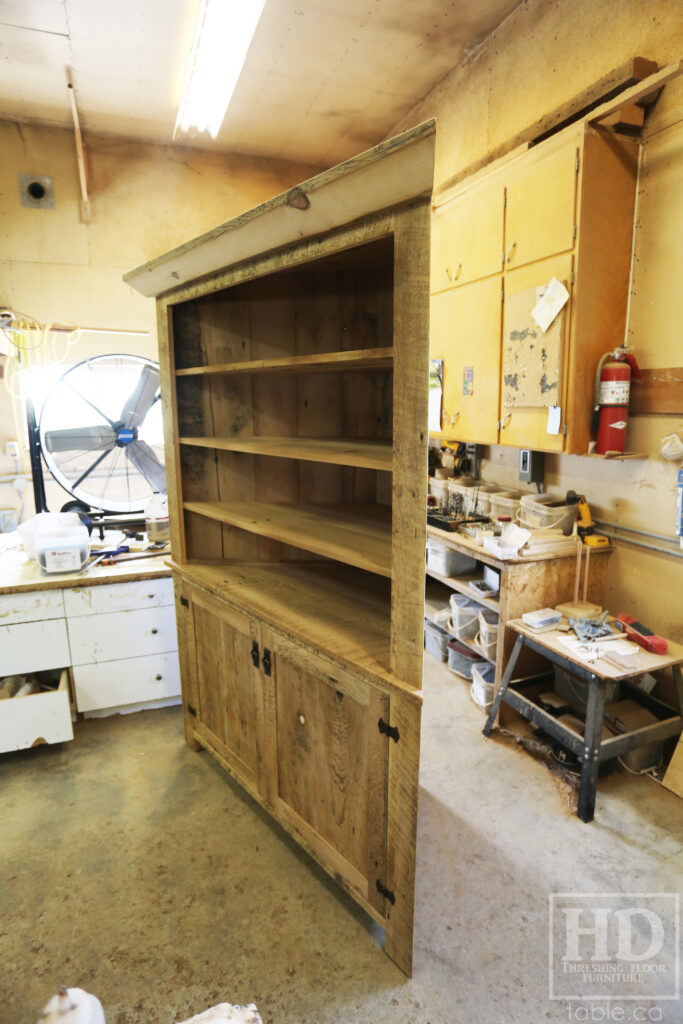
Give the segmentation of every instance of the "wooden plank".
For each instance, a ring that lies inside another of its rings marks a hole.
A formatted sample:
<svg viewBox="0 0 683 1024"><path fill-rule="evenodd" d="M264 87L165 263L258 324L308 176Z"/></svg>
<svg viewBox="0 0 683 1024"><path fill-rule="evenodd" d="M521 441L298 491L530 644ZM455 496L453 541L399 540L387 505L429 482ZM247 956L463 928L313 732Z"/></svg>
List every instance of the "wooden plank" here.
<svg viewBox="0 0 683 1024"><path fill-rule="evenodd" d="M233 220L124 275L126 283L144 295L155 296L178 287L201 275L206 275L254 256L330 230L337 226L432 193L435 123L431 120L399 135L321 174L241 215Z"/></svg>
<svg viewBox="0 0 683 1024"><path fill-rule="evenodd" d="M393 533L392 558L391 666L394 673L414 686L421 686L423 646L424 555L426 538L427 424L429 337L429 226L431 215L429 203L422 203L397 214L394 238L395 254L394 287L394 332L395 360L393 430L395 458L392 482Z"/></svg>
<svg viewBox="0 0 683 1024"><path fill-rule="evenodd" d="M683 60L679 60L648 76L644 80L621 93L614 99L602 104L596 109L591 112L588 122L596 126L621 108L631 103L646 102L650 98L655 99L659 89L668 82L677 77L683 72Z"/></svg>
<svg viewBox="0 0 683 1024"><path fill-rule="evenodd" d="M184 732L187 744L194 750L198 750L200 745L193 733L200 716L199 691L197 681L197 663L193 614L191 604L191 589L180 576L174 573L174 582L176 617L176 625L178 637L178 654L180 669Z"/></svg>
<svg viewBox="0 0 683 1024"><path fill-rule="evenodd" d="M629 415L683 415L683 367L641 369L642 380L632 380L629 407Z"/></svg>
<svg viewBox="0 0 683 1024"><path fill-rule="evenodd" d="M362 349L256 360L193 367L176 370L176 376L228 374L250 374L264 372L300 373L365 370L372 368L390 368L393 364L393 347L386 347L379 349Z"/></svg>
<svg viewBox="0 0 683 1024"><path fill-rule="evenodd" d="M183 445L237 452L266 455L280 458L301 460L392 471L392 449L390 443L340 438L266 437L242 438L218 437L181 437L178 442Z"/></svg>
<svg viewBox="0 0 683 1024"><path fill-rule="evenodd" d="M437 580L457 592L469 597L488 610L499 613L500 609L500 601L497 599L489 598L482 596L476 591L469 586L469 580L481 579L481 576L446 577L427 568L426 573L430 578Z"/></svg>
<svg viewBox="0 0 683 1024"><path fill-rule="evenodd" d="M387 577L391 577L391 512L381 506L350 506L344 505L298 506L280 503L243 501L245 502L191 502L185 504L185 510L306 550Z"/></svg>
<svg viewBox="0 0 683 1024"><path fill-rule="evenodd" d="M174 338L171 312L164 303L157 303L157 332L159 359L160 390L164 436L164 453L171 547L174 558L179 562L184 562L187 556L184 531L181 518L182 500L182 479L179 448L176 442L179 427L178 416L177 394L170 368L174 365Z"/></svg>
<svg viewBox="0 0 683 1024"><path fill-rule="evenodd" d="M683 799L683 736L681 736L678 741L677 745L662 781L662 785Z"/></svg>
<svg viewBox="0 0 683 1024"><path fill-rule="evenodd" d="M393 894L393 902L387 900L387 922L385 928L385 952L409 977L412 973L415 881L419 778L421 704L408 701L398 695L391 694L389 725L398 729L399 742L386 737L389 748L388 798L387 821L387 863L385 887Z"/></svg>
<svg viewBox="0 0 683 1024"><path fill-rule="evenodd" d="M614 69L561 105L517 133L504 143L496 147L485 156L471 163L448 179L435 194L441 195L478 171L506 155L512 157L517 147L542 140L558 130L587 115L600 104L614 96L621 97L626 88L636 84L657 71L658 65L654 62L641 57L635 57ZM620 98L618 103L623 104L624 100Z"/></svg>

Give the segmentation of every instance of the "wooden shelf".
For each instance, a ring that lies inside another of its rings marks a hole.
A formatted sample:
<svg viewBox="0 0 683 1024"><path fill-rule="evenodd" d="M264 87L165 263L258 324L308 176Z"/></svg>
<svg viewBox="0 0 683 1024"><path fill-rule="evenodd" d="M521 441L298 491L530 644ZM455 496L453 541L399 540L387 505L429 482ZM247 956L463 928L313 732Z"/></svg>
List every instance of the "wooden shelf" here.
<svg viewBox="0 0 683 1024"><path fill-rule="evenodd" d="M426 568L426 574L430 577L444 584L454 590L468 597L473 601L481 605L485 608L498 613L500 612L500 603L498 599L488 598L478 595L473 589L469 587L469 581L482 578L480 576L474 575L451 577L444 576Z"/></svg>
<svg viewBox="0 0 683 1024"><path fill-rule="evenodd" d="M185 510L368 571L386 577L391 577L391 511L389 507L374 505L311 505L303 506L255 501L248 502L184 502Z"/></svg>
<svg viewBox="0 0 683 1024"><path fill-rule="evenodd" d="M277 563L191 563L172 565L183 577L258 617L268 616L286 636L318 651L323 650L342 667L360 669L372 678L378 678L386 684L390 661L390 585L384 578L360 576L356 570L332 563L281 562ZM396 681L395 685L409 694L412 689Z"/></svg>
<svg viewBox="0 0 683 1024"><path fill-rule="evenodd" d="M232 438L210 437L180 437L179 444L222 450L308 461L388 471L392 471L392 442L347 439L328 439L293 437L236 437Z"/></svg>
<svg viewBox="0 0 683 1024"><path fill-rule="evenodd" d="M185 368L175 370L176 377L224 374L251 374L267 372L293 373L342 372L393 368L393 347L373 349L364 349L246 361Z"/></svg>

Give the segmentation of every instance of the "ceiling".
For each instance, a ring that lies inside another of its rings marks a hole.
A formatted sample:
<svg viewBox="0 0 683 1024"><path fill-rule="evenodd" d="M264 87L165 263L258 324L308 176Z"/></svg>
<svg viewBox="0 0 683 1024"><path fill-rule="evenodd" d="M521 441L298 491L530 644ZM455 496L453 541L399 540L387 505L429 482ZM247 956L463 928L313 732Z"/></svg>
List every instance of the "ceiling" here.
<svg viewBox="0 0 683 1024"><path fill-rule="evenodd" d="M212 148L330 166L376 143L517 5L517 0L267 0L230 108L215 142L206 136L182 142ZM200 0L0 0L0 118L70 127L71 123L64 66L71 65L83 131L152 141L170 143Z"/></svg>

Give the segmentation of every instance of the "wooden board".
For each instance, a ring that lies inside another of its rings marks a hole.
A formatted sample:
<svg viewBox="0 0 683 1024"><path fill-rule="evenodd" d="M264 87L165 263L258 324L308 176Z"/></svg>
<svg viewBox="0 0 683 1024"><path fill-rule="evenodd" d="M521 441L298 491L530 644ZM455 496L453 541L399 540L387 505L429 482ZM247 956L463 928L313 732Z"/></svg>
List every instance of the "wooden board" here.
<svg viewBox="0 0 683 1024"><path fill-rule="evenodd" d="M371 441L331 438L326 439L293 437L251 437L239 438L217 437L184 437L179 438L180 445L200 447L310 461L391 471L392 467L392 449L389 443Z"/></svg>
<svg viewBox="0 0 683 1024"><path fill-rule="evenodd" d="M333 505L305 506L263 502L185 502L185 509L205 517L229 524L244 530L274 539L383 576L391 577L391 521L390 510L380 506Z"/></svg>
<svg viewBox="0 0 683 1024"><path fill-rule="evenodd" d="M662 781L663 785L683 799L683 736L680 736L672 757Z"/></svg>
<svg viewBox="0 0 683 1024"><path fill-rule="evenodd" d="M85 575L75 573L53 574L47 575L43 573L37 562L29 560L22 549L14 548L0 554L0 594L20 593L26 591L44 591L97 586L115 583L161 578L170 576L170 570L167 564L170 553L166 550L153 558L123 562L109 566L97 565Z"/></svg>
<svg viewBox="0 0 683 1024"><path fill-rule="evenodd" d="M327 372L339 370L346 372L376 368L390 368L393 363L393 347L387 347L382 349L355 350L245 361L192 367L176 370L176 376L227 374L252 374L265 372L300 373Z"/></svg>
<svg viewBox="0 0 683 1024"><path fill-rule="evenodd" d="M641 369L642 380L632 380L629 407L629 415L683 415L683 366L658 369Z"/></svg>

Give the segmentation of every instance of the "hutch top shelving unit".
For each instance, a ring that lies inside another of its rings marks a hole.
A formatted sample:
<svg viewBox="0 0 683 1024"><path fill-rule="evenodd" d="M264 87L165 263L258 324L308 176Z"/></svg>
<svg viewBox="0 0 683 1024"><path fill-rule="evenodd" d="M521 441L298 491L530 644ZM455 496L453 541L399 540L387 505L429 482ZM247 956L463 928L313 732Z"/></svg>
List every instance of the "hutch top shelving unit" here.
<svg viewBox="0 0 683 1024"><path fill-rule="evenodd" d="M423 637L429 294L429 226L435 127L430 121L332 169L127 275L125 281L146 295L156 295L172 545L187 739L208 749L386 929L386 950L407 973L411 968L414 867Z"/></svg>

